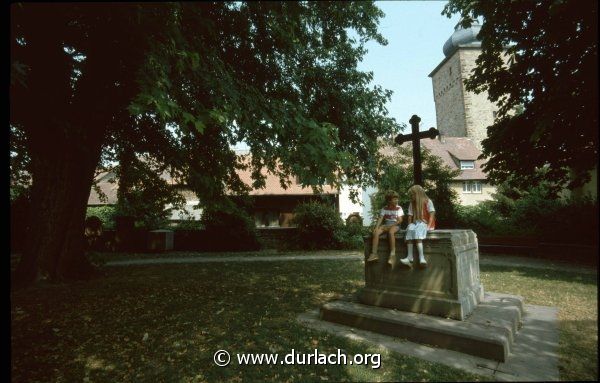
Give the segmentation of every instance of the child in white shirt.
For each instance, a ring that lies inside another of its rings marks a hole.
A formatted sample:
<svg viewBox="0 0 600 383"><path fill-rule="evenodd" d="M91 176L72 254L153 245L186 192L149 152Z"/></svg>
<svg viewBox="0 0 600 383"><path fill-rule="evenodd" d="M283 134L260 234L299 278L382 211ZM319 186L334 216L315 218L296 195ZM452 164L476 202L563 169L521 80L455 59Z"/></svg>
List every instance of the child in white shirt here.
<svg viewBox="0 0 600 383"><path fill-rule="evenodd" d="M402 207L398 206L399 194L393 191L388 191L386 194L386 205L382 208L377 222L373 231L372 240L372 250L367 262L379 260L377 252L379 237L382 233L387 232L390 246L390 256L388 262L393 268L395 265L395 234L399 229L404 213Z"/></svg>

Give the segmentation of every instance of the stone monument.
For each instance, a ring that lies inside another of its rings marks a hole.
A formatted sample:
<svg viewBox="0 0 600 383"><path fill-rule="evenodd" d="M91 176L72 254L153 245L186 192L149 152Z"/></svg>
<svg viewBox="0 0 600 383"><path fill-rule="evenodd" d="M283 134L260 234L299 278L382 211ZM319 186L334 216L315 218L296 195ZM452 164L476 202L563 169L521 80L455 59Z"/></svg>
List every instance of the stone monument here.
<svg viewBox="0 0 600 383"><path fill-rule="evenodd" d="M324 320L406 339L410 341L436 346L502 362L506 361L516 334L520 327L523 313L522 297L503 294L485 293L479 277L479 257L476 234L470 230L436 230L431 232L423 242L427 268L407 267L400 263L393 269L387 262L390 255L388 240L380 240L378 250L379 258L377 262L366 262L372 241L370 236L365 237L365 287L352 297L324 304L320 310L320 318ZM400 230L396 235L396 258L403 258L406 251L404 240L405 231Z"/></svg>
<svg viewBox="0 0 600 383"><path fill-rule="evenodd" d="M428 265L426 269L404 266L400 263L392 271L387 263L389 255L389 243L379 247L379 262L368 262L365 269L366 288L362 290L359 298L362 303L370 305L400 309L400 310L433 315L460 320L464 320L483 299L483 289L479 276L479 264L477 238L472 230L437 230L429 233L424 243L424 252L427 256ZM397 239L396 258L401 258L407 253L405 241ZM368 237L365 244L366 249L370 250L371 238ZM405 237L402 231L401 238Z"/></svg>
<svg viewBox="0 0 600 383"><path fill-rule="evenodd" d="M404 239L405 231L395 233L396 254L390 255L389 241L380 239L377 251L380 259L376 262L366 262L373 243L370 236L365 237L365 287L354 297L348 300L330 302L322 306L320 312L321 319L457 351L503 362L507 359L516 333L520 327L523 310L522 297L494 294L485 294L479 275L479 258L477 238L473 230L436 230L428 233L423 244L427 265L425 269L407 266L395 261L407 253ZM414 114L409 121L412 127L412 134L399 135L394 139L397 144L412 140L414 167L414 184L423 185L420 154L420 139L436 137L439 133L434 127L424 133L419 131L420 118ZM389 256L395 257L393 268L388 264Z"/></svg>

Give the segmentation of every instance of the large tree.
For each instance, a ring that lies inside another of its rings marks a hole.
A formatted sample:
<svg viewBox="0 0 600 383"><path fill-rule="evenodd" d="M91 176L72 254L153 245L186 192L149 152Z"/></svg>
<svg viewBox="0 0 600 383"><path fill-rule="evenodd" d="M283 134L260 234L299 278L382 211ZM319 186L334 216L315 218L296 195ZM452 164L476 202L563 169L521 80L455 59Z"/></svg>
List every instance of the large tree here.
<svg viewBox="0 0 600 383"><path fill-rule="evenodd" d="M597 164L598 146L598 65L597 57L598 39L598 2L594 0L495 0L450 0L443 13L449 16L455 13L461 14L463 26L467 27L476 19L484 19L479 36L482 43L482 52L469 79L465 81L467 90L478 92L487 90L490 100L499 104L498 120L488 128L488 137L482 143L484 156L488 158L485 168L490 180L498 183L511 179L516 186L525 187L541 179L550 180L561 186L566 183L572 188L580 185L589 179L589 171Z"/></svg>
<svg viewBox="0 0 600 383"><path fill-rule="evenodd" d="M87 277L93 271L82 250L86 203L103 148L112 148L115 155L146 154L196 191L206 203L219 200L227 191L243 193L247 189L235 172L246 165L252 167L255 188L265 184L260 170L265 167L285 180L296 174L305 185L337 184L341 178L360 185L371 181L376 168L377 137L399 128L384 108L391 92L369 85L373 74L357 71L357 63L365 53L364 44L373 39L382 44L387 43L377 31L378 19L384 15L372 2L354 2L225 2L117 4L85 3L60 4L18 3L11 6L11 125L23 132L31 177L31 232L13 281L27 284L40 277L56 280ZM250 163L239 158L230 147L241 140L247 142L252 154Z"/></svg>

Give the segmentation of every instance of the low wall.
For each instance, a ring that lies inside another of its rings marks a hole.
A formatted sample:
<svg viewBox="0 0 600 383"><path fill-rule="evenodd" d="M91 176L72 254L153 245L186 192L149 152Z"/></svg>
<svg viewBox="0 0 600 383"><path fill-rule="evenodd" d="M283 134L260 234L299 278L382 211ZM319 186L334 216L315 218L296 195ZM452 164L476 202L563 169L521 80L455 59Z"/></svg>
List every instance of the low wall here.
<svg viewBox="0 0 600 383"><path fill-rule="evenodd" d="M200 252L209 251L215 251L214 244L216 238L210 238L204 230L174 230L173 250L178 251L196 251ZM261 249L287 250L294 239L297 229L292 227L266 227L256 229L256 236ZM91 246L90 250L103 251L122 251L117 243L115 230L104 230L99 240ZM148 231L144 230L135 230L130 241L129 251L142 252L147 252L147 243Z"/></svg>
<svg viewBox="0 0 600 383"><path fill-rule="evenodd" d="M288 249L293 241L297 231L297 228L293 227L265 227L256 229L257 237L262 249L268 249L283 250Z"/></svg>

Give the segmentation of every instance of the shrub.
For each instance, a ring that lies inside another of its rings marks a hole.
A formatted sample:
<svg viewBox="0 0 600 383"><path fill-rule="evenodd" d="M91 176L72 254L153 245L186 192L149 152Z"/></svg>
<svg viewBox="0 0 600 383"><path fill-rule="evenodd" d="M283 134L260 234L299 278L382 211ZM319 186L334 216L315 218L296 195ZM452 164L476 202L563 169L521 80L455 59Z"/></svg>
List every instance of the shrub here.
<svg viewBox="0 0 600 383"><path fill-rule="evenodd" d="M248 251L260 249L260 244L257 237L254 221L245 210L241 209L235 210L232 208L221 208L212 207L204 209L200 224L204 226L208 249L214 251Z"/></svg>
<svg viewBox="0 0 600 383"><path fill-rule="evenodd" d="M106 205L107 206L88 207L86 213L86 218L94 216L99 218L102 223L103 230L111 230L115 229L115 225L116 209L114 206Z"/></svg>
<svg viewBox="0 0 600 383"><path fill-rule="evenodd" d="M485 201L473 206L459 206L457 210L457 216L455 228L459 228L470 229L479 235L510 235L516 231L512 229L510 223L506 217L502 217L495 209L496 205L489 201Z"/></svg>
<svg viewBox="0 0 600 383"><path fill-rule="evenodd" d="M297 226L297 244L300 248L307 249L329 249L338 248L343 240L347 240L347 236L343 222L341 218L334 208L328 205L318 202L311 201L304 203L298 205L294 211L294 216L292 223Z"/></svg>
<svg viewBox="0 0 600 383"><path fill-rule="evenodd" d="M502 192L497 193L492 201L486 201L473 206L463 206L459 208L457 227L473 229L478 235L492 235L534 236L542 241L553 242L598 244L598 204L597 199L576 199L564 200L557 197L553 190L543 185L539 185L519 194L508 196Z"/></svg>
<svg viewBox="0 0 600 383"><path fill-rule="evenodd" d="M182 220L171 226L172 230L201 230L205 228L199 220L194 220L188 219L190 220Z"/></svg>
<svg viewBox="0 0 600 383"><path fill-rule="evenodd" d="M567 200L549 201L556 203L545 213L540 211L537 216L539 220L536 225L537 234L540 239L545 242L556 242L590 244L598 245L598 201L588 198L582 199L571 199Z"/></svg>
<svg viewBox="0 0 600 383"><path fill-rule="evenodd" d="M362 250L364 246L363 236L369 233L368 228L363 227L362 224L354 222L349 222L349 223L341 227L334 232L334 238L337 243L337 247L343 249L353 249Z"/></svg>

